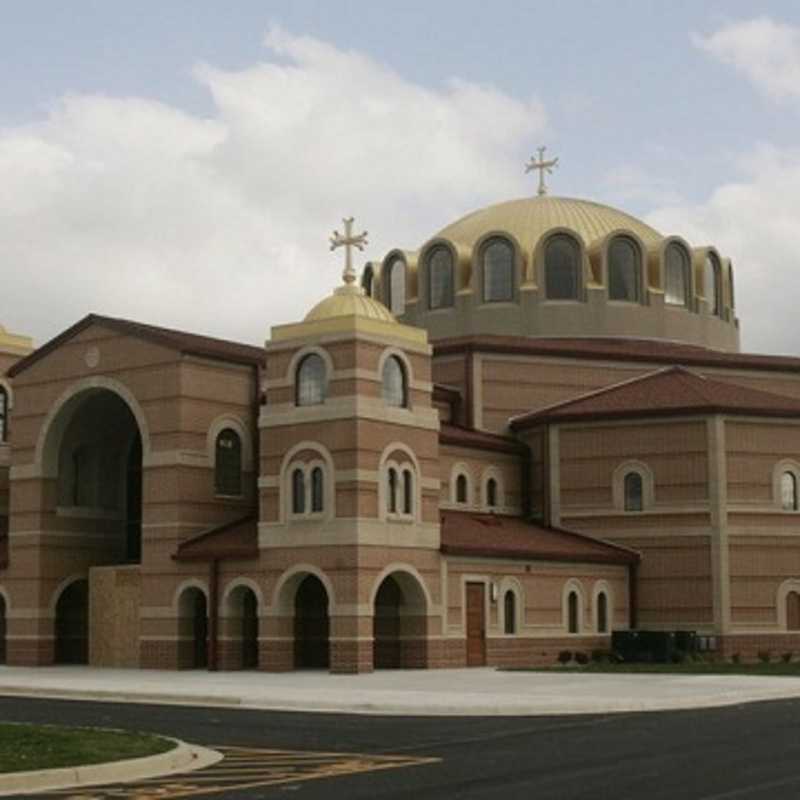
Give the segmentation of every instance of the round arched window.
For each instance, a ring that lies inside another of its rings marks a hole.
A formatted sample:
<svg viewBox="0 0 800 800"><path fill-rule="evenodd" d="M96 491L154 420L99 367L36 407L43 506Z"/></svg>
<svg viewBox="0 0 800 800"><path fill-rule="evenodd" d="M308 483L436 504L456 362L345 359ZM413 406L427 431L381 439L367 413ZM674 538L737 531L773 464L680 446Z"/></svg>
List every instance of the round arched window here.
<svg viewBox="0 0 800 800"><path fill-rule="evenodd" d="M504 238L496 237L491 239L483 246L481 258L483 281L483 296L484 302L493 302L512 301L514 297L514 251L510 242Z"/></svg>
<svg viewBox="0 0 800 800"><path fill-rule="evenodd" d="M361 283L365 295L369 297L373 297L374 285L374 274L373 267L368 264L365 268L362 274Z"/></svg>
<svg viewBox="0 0 800 800"><path fill-rule="evenodd" d="M238 433L227 427L217 436L215 451L215 491L217 495L234 496L240 495L242 491L242 444Z"/></svg>
<svg viewBox="0 0 800 800"><path fill-rule="evenodd" d="M577 242L571 237L564 234L556 234L548 240L545 250L545 286L547 298L554 300L577 300L581 289L580 270L580 252Z"/></svg>
<svg viewBox="0 0 800 800"><path fill-rule="evenodd" d="M793 472L785 471L781 477L781 504L783 510L794 511L798 511L798 490L797 479Z"/></svg>
<svg viewBox="0 0 800 800"><path fill-rule="evenodd" d="M397 256L390 261L386 270L388 278L386 289L386 304L394 315L401 315L405 313L406 297L406 265L404 261L401 257Z"/></svg>
<svg viewBox="0 0 800 800"><path fill-rule="evenodd" d="M316 405L324 402L327 391L327 379L325 363L320 355L313 353L302 358L297 370L296 385L296 405L301 406Z"/></svg>
<svg viewBox="0 0 800 800"><path fill-rule="evenodd" d="M672 242L666 247L664 255L665 267L665 300L668 305L688 306L690 281L690 260L689 255L685 248L676 242Z"/></svg>
<svg viewBox="0 0 800 800"><path fill-rule="evenodd" d="M382 393L384 401L390 406L405 408L408 403L408 395L406 371L403 364L397 356L392 355L384 362L382 378Z"/></svg>
<svg viewBox="0 0 800 800"><path fill-rule="evenodd" d="M454 306L454 273L452 253L449 248L444 245L437 245L429 253L426 259L428 282L428 289L429 309L436 309Z"/></svg>
<svg viewBox="0 0 800 800"><path fill-rule="evenodd" d="M704 293L708 306L709 313L718 316L721 314L720 279L720 264L718 259L715 254L709 252L706 257L704 267Z"/></svg>
<svg viewBox="0 0 800 800"><path fill-rule="evenodd" d="M504 596L504 633L509 635L516 633L516 597L513 591L507 590Z"/></svg>
<svg viewBox="0 0 800 800"><path fill-rule="evenodd" d="M609 299L614 300L632 302L639 302L641 298L641 256L639 248L633 240L624 236L614 237L608 249L608 287Z"/></svg>
<svg viewBox="0 0 800 800"><path fill-rule="evenodd" d="M466 504L468 501L468 482L466 476L463 474L458 474L456 481L456 502L460 504Z"/></svg>
<svg viewBox="0 0 800 800"><path fill-rule="evenodd" d="M642 476L637 472L632 471L626 474L624 480L624 507L626 511L642 511L644 502L643 481Z"/></svg>

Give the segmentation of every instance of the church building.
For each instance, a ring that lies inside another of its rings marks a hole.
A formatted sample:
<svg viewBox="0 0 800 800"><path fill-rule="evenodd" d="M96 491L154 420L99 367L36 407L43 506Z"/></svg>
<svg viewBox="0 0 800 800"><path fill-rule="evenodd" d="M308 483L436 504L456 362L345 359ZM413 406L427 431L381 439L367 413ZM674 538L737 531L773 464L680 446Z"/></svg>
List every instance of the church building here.
<svg viewBox="0 0 800 800"><path fill-rule="evenodd" d="M396 248L355 275L350 252L366 244L349 221L331 244L347 248L343 283L296 323L275 326L263 348L92 313L39 348L0 329L0 659L12 665L84 664L125 667L289 670L312 667L350 674L381 668L552 665L560 652L607 651L616 630L694 631L720 657L800 653L800 358L740 353L732 264L713 246L662 233L621 211L597 203L542 195L480 209L449 225L414 250Z"/></svg>

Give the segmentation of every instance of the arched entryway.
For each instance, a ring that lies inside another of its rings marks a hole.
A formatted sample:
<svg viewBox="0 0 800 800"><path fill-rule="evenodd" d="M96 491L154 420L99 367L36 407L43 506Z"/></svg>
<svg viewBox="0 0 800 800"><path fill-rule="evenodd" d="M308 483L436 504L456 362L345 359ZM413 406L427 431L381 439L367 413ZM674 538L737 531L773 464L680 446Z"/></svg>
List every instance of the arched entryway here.
<svg viewBox="0 0 800 800"><path fill-rule="evenodd" d="M60 664L88 664L88 580L78 579L69 584L61 593L57 600L55 612L55 663Z"/></svg>
<svg viewBox="0 0 800 800"><path fill-rule="evenodd" d="M229 593L226 612L227 617L226 644L229 650L223 662L227 668L240 669L256 669L258 665L258 641L259 633L258 600L256 593L248 585L238 585Z"/></svg>
<svg viewBox="0 0 800 800"><path fill-rule="evenodd" d="M425 594L418 580L411 574L404 572L394 572L383 579L375 595L373 625L373 663L375 669L410 668L425 667L427 662L427 604Z"/></svg>
<svg viewBox="0 0 800 800"><path fill-rule="evenodd" d="M181 593L178 605L179 617L179 667L185 669L205 669L208 665L208 613L206 593L198 587L188 587Z"/></svg>
<svg viewBox="0 0 800 800"><path fill-rule="evenodd" d="M328 606L329 600L327 591L321 580L314 575L308 575L300 582L295 596L294 631L294 664L296 669L327 669L330 663L329 646L330 623Z"/></svg>

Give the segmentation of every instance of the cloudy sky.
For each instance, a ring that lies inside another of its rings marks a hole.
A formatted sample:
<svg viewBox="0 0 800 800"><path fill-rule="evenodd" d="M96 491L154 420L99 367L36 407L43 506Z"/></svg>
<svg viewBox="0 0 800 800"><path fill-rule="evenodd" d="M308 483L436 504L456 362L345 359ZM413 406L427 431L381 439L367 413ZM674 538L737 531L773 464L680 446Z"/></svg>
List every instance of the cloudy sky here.
<svg viewBox="0 0 800 800"><path fill-rule="evenodd" d="M521 165L540 143L562 159L551 192L614 204L696 244L713 243L734 260L744 349L800 354L800 330L795 311L800 295L800 3L726 0L562 0L558 4L499 0L372 2L220 0L3 0L0 43L0 324L44 341L91 310L252 342L262 341L271 325L296 319L339 280L340 258L327 252L327 236L346 214L371 231L367 258L380 258L393 246L415 248L451 220L478 207L536 191Z"/></svg>

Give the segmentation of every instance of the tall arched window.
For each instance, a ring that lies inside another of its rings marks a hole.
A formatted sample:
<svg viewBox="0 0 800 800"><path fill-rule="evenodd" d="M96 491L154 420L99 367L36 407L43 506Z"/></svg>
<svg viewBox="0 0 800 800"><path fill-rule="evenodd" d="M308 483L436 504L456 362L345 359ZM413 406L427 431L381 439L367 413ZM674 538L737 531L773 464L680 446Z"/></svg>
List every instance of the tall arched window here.
<svg viewBox="0 0 800 800"><path fill-rule="evenodd" d="M705 260L704 269L704 291L705 297L709 305L709 312L718 317L721 313L721 303L720 264L718 258L712 253L708 253Z"/></svg>
<svg viewBox="0 0 800 800"><path fill-rule="evenodd" d="M608 250L608 285L609 299L618 301L637 302L641 301L641 256L639 248L633 240L624 236L618 236L613 239Z"/></svg>
<svg viewBox="0 0 800 800"><path fill-rule="evenodd" d="M577 242L569 236L562 234L556 234L548 240L545 250L545 281L546 295L548 299L563 300L577 300L581 289L580 270L580 252Z"/></svg>
<svg viewBox="0 0 800 800"><path fill-rule="evenodd" d="M317 513L322 512L324 507L324 476L322 468L318 466L313 468L311 474L311 513Z"/></svg>
<svg viewBox="0 0 800 800"><path fill-rule="evenodd" d="M514 591L508 590L504 596L504 634L516 634L516 597Z"/></svg>
<svg viewBox="0 0 800 800"><path fill-rule="evenodd" d="M361 283L365 295L369 297L373 297L374 285L374 271L372 265L366 265L362 274Z"/></svg>
<svg viewBox="0 0 800 800"><path fill-rule="evenodd" d="M242 443L238 433L227 427L217 435L215 450L215 491L217 495L237 496L242 493Z"/></svg>
<svg viewBox="0 0 800 800"><path fill-rule="evenodd" d="M320 355L313 353L304 357L298 366L296 380L296 405L301 406L307 406L320 404L324 402L327 392L327 379L325 362Z"/></svg>
<svg viewBox="0 0 800 800"><path fill-rule="evenodd" d="M388 469L387 484L387 509L389 513L397 513L398 476L397 471L393 468Z"/></svg>
<svg viewBox="0 0 800 800"><path fill-rule="evenodd" d="M397 356L392 355L384 362L382 374L382 393L385 403L390 406L404 408L408 403L407 381L405 367Z"/></svg>
<svg viewBox="0 0 800 800"><path fill-rule="evenodd" d="M734 277L732 262L728 261L728 280L729 290L730 306L732 310L735 306Z"/></svg>
<svg viewBox="0 0 800 800"><path fill-rule="evenodd" d="M665 300L668 305L688 306L689 298L690 276L690 260L689 255L685 248L676 242L672 242L667 247L664 254L665 264Z"/></svg>
<svg viewBox="0 0 800 800"><path fill-rule="evenodd" d="M786 600L787 605L786 609L787 629L793 631L800 631L800 593L794 591L788 593Z"/></svg>
<svg viewBox="0 0 800 800"><path fill-rule="evenodd" d="M486 484L486 505L490 508L494 508L497 506L498 502L497 498L498 490L497 482L495 478L489 478Z"/></svg>
<svg viewBox="0 0 800 800"><path fill-rule="evenodd" d="M630 471L626 474L624 480L624 507L625 511L643 511L643 480L641 475L637 472Z"/></svg>
<svg viewBox="0 0 800 800"><path fill-rule="evenodd" d="M393 314L398 315L404 314L406 301L406 266L404 260L399 257L395 257L389 264L387 268L388 279L387 282L387 305Z"/></svg>
<svg viewBox="0 0 800 800"><path fill-rule="evenodd" d="M294 514L304 514L306 509L305 488L305 478L304 471L300 468L296 468L292 474L292 510Z"/></svg>
<svg viewBox="0 0 800 800"><path fill-rule="evenodd" d="M608 632L608 599L605 592L600 592L597 597L597 631L600 633L604 633Z"/></svg>
<svg viewBox="0 0 800 800"><path fill-rule="evenodd" d="M452 252L446 245L436 245L428 254L426 261L428 280L428 294L429 308L433 310L453 306L454 300L454 272Z"/></svg>
<svg viewBox="0 0 800 800"><path fill-rule="evenodd" d="M496 237L489 240L483 247L481 253L481 258L483 281L483 302L493 302L512 301L514 296L514 251L510 242L503 238Z"/></svg>
<svg viewBox="0 0 800 800"><path fill-rule="evenodd" d="M782 509L788 511L798 511L798 489L797 478L794 473L785 470L781 477L781 499Z"/></svg>
<svg viewBox="0 0 800 800"><path fill-rule="evenodd" d="M9 401L8 392L4 386L0 386L0 443L8 442L8 431L9 427L8 423Z"/></svg>
<svg viewBox="0 0 800 800"><path fill-rule="evenodd" d="M413 477L410 470L407 469L403 471L403 513L409 515L413 513Z"/></svg>
<svg viewBox="0 0 800 800"><path fill-rule="evenodd" d="M568 633L579 633L579 599L577 591L570 591L568 598Z"/></svg>
<svg viewBox="0 0 800 800"><path fill-rule="evenodd" d="M466 504L468 501L468 482L466 476L463 474L458 474L456 481L456 502L460 504Z"/></svg>

